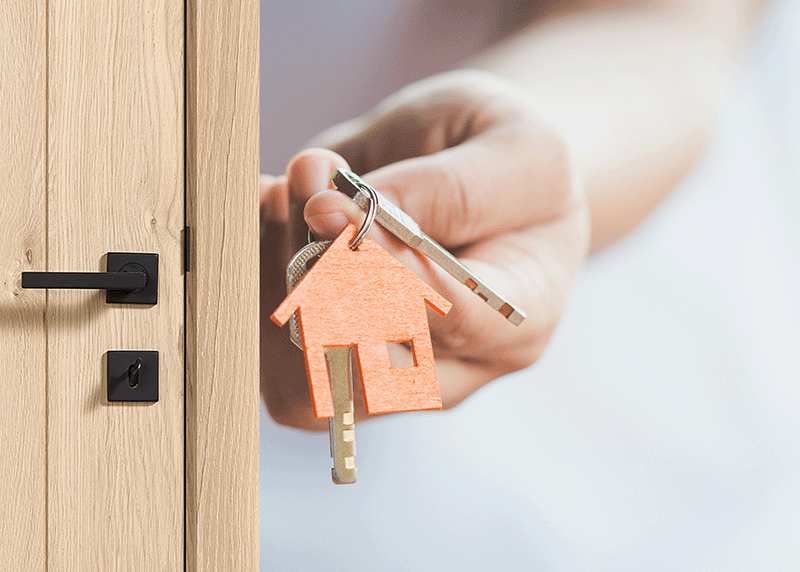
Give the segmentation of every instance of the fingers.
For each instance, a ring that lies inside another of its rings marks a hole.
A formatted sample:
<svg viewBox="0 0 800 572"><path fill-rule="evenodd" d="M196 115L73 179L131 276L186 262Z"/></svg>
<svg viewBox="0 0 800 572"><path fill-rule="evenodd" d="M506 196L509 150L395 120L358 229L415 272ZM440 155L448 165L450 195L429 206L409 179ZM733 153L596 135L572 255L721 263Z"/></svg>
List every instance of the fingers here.
<svg viewBox="0 0 800 572"><path fill-rule="evenodd" d="M320 136L317 142L334 150L353 165L354 170L416 220L427 234L447 247L460 247L495 234L546 221L558 216L575 201L577 192L566 146L562 140L529 109L529 104L511 87L487 74L472 72L458 72L437 77L412 85L385 101L369 114L335 127Z"/></svg>
<svg viewBox="0 0 800 572"><path fill-rule="evenodd" d="M313 410L304 373L303 354L292 345L286 331L279 328L270 320L270 315L286 295L285 271L290 249L286 233L288 213L288 185L285 177L280 178L261 176L261 218L262 224L260 262L260 352L261 392L270 414L280 423L298 426L314 427Z"/></svg>
<svg viewBox="0 0 800 572"><path fill-rule="evenodd" d="M489 348L488 335L494 335L492 346L500 347L504 344L518 343L521 336L529 338L528 327L517 328L508 323L499 313L492 309L470 290L426 257L402 243L378 224L374 224L366 236L377 242L405 266L453 304L453 309L445 319L430 312L429 316L431 329L437 346L446 355L460 356L469 355L473 357L482 355L484 348ZM317 239L333 239L350 223L360 227L365 217L363 211L348 197L337 191L325 190L314 195L306 204L306 221ZM511 287L511 276L507 269L513 266L498 268L494 260L509 259L509 253L493 252L491 247L482 251L475 250L473 259L466 261L467 265L502 294L511 295L509 299L516 304L527 298L526 286ZM517 245L511 251L520 255L521 248ZM516 256L507 262L519 262L520 256ZM535 317L530 323L541 323ZM500 331L499 335L489 333Z"/></svg>
<svg viewBox="0 0 800 572"><path fill-rule="evenodd" d="M272 221L285 223L288 218L288 182L286 176L277 177L270 175L262 174L260 177L260 212L262 224Z"/></svg>
<svg viewBox="0 0 800 572"><path fill-rule="evenodd" d="M521 120L512 124L500 124L460 145L425 156L407 159L366 174L363 178L411 216L427 234L446 247L461 247L497 234L550 220L561 215L575 198L574 181L565 145L543 126L534 124L531 120Z"/></svg>
<svg viewBox="0 0 800 572"><path fill-rule="evenodd" d="M468 355L477 360L496 362L496 368L509 368L496 375L522 368L535 362L542 353L564 310L573 282L587 254L590 232L588 209L584 203L569 209L563 216L548 222L498 236L464 249L461 255L461 261L489 284L496 287L511 301L519 305L527 314L527 318L518 329L505 324L490 328L473 314L473 309L467 306L454 307L453 319L441 325L440 334L444 337L462 336L478 343L467 353L462 352L465 348L453 348L461 355Z"/></svg>
<svg viewBox="0 0 800 572"><path fill-rule="evenodd" d="M520 305L529 315L529 320L520 328L513 327L468 289L422 255L408 248L375 223L368 234L411 270L451 302L455 306L445 321L431 316L431 328L437 335L440 349L457 356L470 344L466 355L482 355L483 351L506 350L512 343L520 346L520 356L513 359L520 363L530 360L530 351L523 346L554 325L560 306L551 304L553 292L560 292L556 286L544 287L551 281L558 281L558 285L568 288L561 276L571 277L581 258L579 240L573 240L569 224L574 217L570 212L553 220L557 231L555 240L549 236L551 224L528 225L514 231L512 222L518 211L519 200L512 205L483 204L487 219L494 216L497 221L508 221L501 231L492 233L492 238L475 243L461 252L468 267L512 302ZM329 173L338 166L345 166L342 158L332 153L318 150L307 150L294 159L287 173L291 197L310 197L305 204L305 220L317 239L334 239L349 222L360 227L365 217L363 211L350 199L340 192L330 189ZM427 172L424 164L413 168L409 166L381 176L400 185L419 188L432 185L430 172L439 167L429 167ZM566 242L568 252L560 253L557 259L565 262L571 272L557 272L543 262L543 253L555 253ZM426 231L438 225L440 235L433 238L448 244L447 224L422 214L416 217ZM449 211L453 206L445 204L440 207L434 206L428 216L449 216L447 212L436 215L439 210ZM427 196L434 200L438 195L435 188ZM399 200L406 212L414 210ZM484 223L476 219L473 229ZM387 187L376 183L384 192ZM524 219L516 219L520 227Z"/></svg>
<svg viewBox="0 0 800 572"><path fill-rule="evenodd" d="M348 222L360 227L366 215L350 198L336 190L331 190L328 175L337 166L346 166L341 158L331 153L318 150L306 150L293 159L287 172L291 200L309 197L305 205L305 219L316 239L332 239L339 235ZM502 319L471 292L424 256L409 248L377 224L373 224L367 236L380 244L412 271L454 304L474 309L478 306L475 319Z"/></svg>
<svg viewBox="0 0 800 572"><path fill-rule="evenodd" d="M457 146L426 155L402 160L366 174L363 178L412 217L428 235L445 247L457 248L482 240L495 234L522 228L558 217L577 200L578 191L565 144L544 126L529 118L518 118L514 121L500 123ZM298 155L293 161L288 172L291 198L303 201L324 190L332 188L329 177L334 168L348 165L342 157L329 151L309 150ZM348 217L347 212L337 217L333 209L344 209L345 202L316 199L306 210L306 220L327 236ZM352 221L359 210L352 207L348 218ZM309 216L322 218L309 222Z"/></svg>

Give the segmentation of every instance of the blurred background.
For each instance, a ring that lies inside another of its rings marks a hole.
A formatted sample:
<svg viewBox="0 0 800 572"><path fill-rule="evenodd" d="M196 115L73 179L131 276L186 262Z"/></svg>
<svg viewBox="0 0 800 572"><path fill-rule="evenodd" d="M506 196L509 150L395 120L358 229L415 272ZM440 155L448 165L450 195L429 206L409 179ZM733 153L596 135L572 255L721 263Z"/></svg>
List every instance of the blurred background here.
<svg viewBox="0 0 800 572"><path fill-rule="evenodd" d="M534 366L491 383L452 411L409 413L380 418L357 427L359 483L346 487L331 484L328 436L279 427L261 410L261 569L381 571L445 570L678 570L682 571L800 570L800 188L800 2L774 1L757 26L753 41L724 90L715 132L695 169L645 223L621 243L591 259L577 282L568 309L544 357ZM316 132L361 113L408 82L454 67L507 33L508 14L495 2L334 0L316 3L261 0L261 171L279 175L290 157Z"/></svg>

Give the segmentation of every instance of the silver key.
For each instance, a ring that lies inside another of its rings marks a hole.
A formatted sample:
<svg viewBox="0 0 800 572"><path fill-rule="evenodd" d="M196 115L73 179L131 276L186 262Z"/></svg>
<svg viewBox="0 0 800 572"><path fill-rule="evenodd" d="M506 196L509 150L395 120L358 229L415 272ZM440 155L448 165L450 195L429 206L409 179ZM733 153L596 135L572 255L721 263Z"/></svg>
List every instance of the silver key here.
<svg viewBox="0 0 800 572"><path fill-rule="evenodd" d="M353 375L351 357L351 347L333 347L325 349L334 413L329 422L330 451L333 459L332 479L335 484L348 484L355 483L357 479L357 471L355 465L355 443L353 389ZM321 241L308 244L295 254L287 267L287 291L291 292L308 272L307 265L310 260L323 254L333 241ZM303 350L297 314L290 318L290 340Z"/></svg>
<svg viewBox="0 0 800 572"><path fill-rule="evenodd" d="M333 459L332 478L335 484L346 484L355 483L357 479L357 472L355 464L354 404L353 399L351 347L333 347L325 349L326 358L331 385L334 414L329 421L329 429L331 449L331 455Z"/></svg>
<svg viewBox="0 0 800 572"><path fill-rule="evenodd" d="M407 245L421 252L436 263L460 282L465 285L494 309L501 313L505 318L515 325L519 325L526 317L524 312L510 304L473 274L451 254L424 233L413 219L381 194L375 191L379 199L375 219L382 226ZM330 177L337 189L353 199L366 212L370 202L366 183L354 173L338 167Z"/></svg>
<svg viewBox="0 0 800 572"><path fill-rule="evenodd" d="M311 242L299 250L292 258L287 266L286 277L287 293L291 293L308 272L308 262L314 258L319 257L325 252L332 242L332 240L322 241ZM291 317L289 323L289 330L290 340L299 348L303 351L304 347L301 337L299 326L299 322L296 312Z"/></svg>

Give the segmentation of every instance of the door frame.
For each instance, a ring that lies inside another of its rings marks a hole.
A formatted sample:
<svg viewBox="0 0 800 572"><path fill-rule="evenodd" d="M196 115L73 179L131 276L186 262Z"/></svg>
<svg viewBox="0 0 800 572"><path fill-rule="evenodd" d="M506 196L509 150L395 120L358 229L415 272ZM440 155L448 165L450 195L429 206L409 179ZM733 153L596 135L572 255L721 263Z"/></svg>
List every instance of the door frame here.
<svg viewBox="0 0 800 572"><path fill-rule="evenodd" d="M186 441L186 570L194 572L258 571L259 564L258 491L259 461L259 236L258 203L259 140L259 0L186 0L186 82L186 224L189 229L186 276Z"/></svg>

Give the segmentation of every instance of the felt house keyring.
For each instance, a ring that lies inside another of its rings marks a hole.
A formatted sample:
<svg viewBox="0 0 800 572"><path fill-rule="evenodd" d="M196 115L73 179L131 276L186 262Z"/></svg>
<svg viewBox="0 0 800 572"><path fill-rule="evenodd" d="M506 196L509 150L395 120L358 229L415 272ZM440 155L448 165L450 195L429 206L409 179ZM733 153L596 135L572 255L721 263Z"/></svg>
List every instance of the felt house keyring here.
<svg viewBox="0 0 800 572"><path fill-rule="evenodd" d="M314 410L317 417L329 417L334 414L325 348L336 347L353 347L360 374L367 412L371 414L416 410L441 409L441 404L425 307L426 303L443 316L449 311L451 304L427 285L375 242L365 238L355 250L349 247L359 229L351 224L334 240L308 273L271 316L276 323L283 325L294 312L298 313ZM406 368L391 367L386 343L407 343L413 353L414 365Z"/></svg>
<svg viewBox="0 0 800 572"><path fill-rule="evenodd" d="M355 482L351 350L359 370L367 412L374 413L440 409L441 405L426 311L426 304L444 317L452 305L376 243L363 237L375 220L406 244L428 256L512 323L519 325L525 316L488 287L445 250L422 232L412 219L353 173L338 168L331 177L337 189L351 197L368 215L360 230L351 224L333 241L312 242L297 253L287 268L287 296L271 317L280 326L291 320L290 335L295 343L303 348L315 414L319 417L330 417L331 453L334 458L333 480L337 483ZM387 344L405 344L412 351L413 363L410 367L392 367ZM309 271L305 265L316 256L320 257Z"/></svg>

